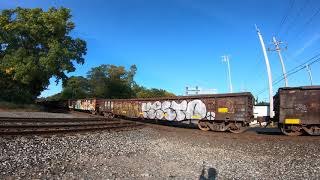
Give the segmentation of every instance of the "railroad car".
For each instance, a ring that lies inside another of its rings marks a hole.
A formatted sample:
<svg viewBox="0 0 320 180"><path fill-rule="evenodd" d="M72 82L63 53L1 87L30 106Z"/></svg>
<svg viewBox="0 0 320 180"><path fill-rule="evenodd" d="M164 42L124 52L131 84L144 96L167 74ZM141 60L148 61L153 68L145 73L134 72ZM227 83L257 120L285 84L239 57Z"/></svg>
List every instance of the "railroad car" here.
<svg viewBox="0 0 320 180"><path fill-rule="evenodd" d="M186 96L181 96L166 98L132 99L91 99L69 100L68 105L70 109L89 111L95 114L103 114L104 116L111 117L117 116L134 119L139 118L145 119L183 122L196 123L200 129L206 131L210 130L217 131L230 131L234 133L241 133L249 127L249 123L254 120L253 112L254 98L250 92L242 93L216 94L208 95ZM293 136L300 135L305 132L311 135L320 135L320 86L306 86L302 87L292 87L280 88L274 98L274 104L275 118L266 117L262 118L277 122L278 126L284 134Z"/></svg>
<svg viewBox="0 0 320 180"><path fill-rule="evenodd" d="M275 106L274 107L275 115L275 119L278 120L278 125L283 133L287 135L301 135L304 131L311 135L320 135L320 86L305 86L303 87L293 87L279 88L278 92L274 97Z"/></svg>
<svg viewBox="0 0 320 180"><path fill-rule="evenodd" d="M89 98L87 99L82 99L68 100L68 108L70 109L84 111L88 111L94 114L95 113L98 106L97 105L97 99L93 98Z"/></svg>
<svg viewBox="0 0 320 180"><path fill-rule="evenodd" d="M69 108L74 109L90 111L94 113L102 114L109 117L119 116L129 118L139 118L155 120L174 121L186 121L190 123L196 123L200 129L206 131L210 130L217 131L226 131L228 130L234 133L241 133L249 127L249 123L253 120L253 109L254 99L251 93L246 92L242 93L218 94L207 95L187 96L181 96L166 98L133 99L101 99L79 100L69 100Z"/></svg>

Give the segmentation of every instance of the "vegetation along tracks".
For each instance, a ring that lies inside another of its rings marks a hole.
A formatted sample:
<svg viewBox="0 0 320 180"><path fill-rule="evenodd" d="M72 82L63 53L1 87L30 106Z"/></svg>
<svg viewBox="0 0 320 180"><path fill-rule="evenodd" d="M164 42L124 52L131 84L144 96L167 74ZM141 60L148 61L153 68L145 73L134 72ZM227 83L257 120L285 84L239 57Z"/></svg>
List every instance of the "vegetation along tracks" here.
<svg viewBox="0 0 320 180"><path fill-rule="evenodd" d="M64 132L84 131L103 130L115 130L134 129L143 125L140 123L123 121L115 119L97 118L37 118L27 118L5 117L0 117L0 134L26 134L41 133Z"/></svg>

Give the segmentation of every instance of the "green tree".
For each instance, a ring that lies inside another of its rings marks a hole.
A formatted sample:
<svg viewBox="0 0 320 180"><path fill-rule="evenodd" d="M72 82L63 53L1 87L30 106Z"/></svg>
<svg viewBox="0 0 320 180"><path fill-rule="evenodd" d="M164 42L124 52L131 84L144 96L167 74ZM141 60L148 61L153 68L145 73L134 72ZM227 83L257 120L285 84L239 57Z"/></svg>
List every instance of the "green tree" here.
<svg viewBox="0 0 320 180"><path fill-rule="evenodd" d="M84 64L84 60L83 55L86 55L86 42L78 38L72 38L69 34L75 27L74 23L70 21L71 15L69 9L63 8L51 8L47 11L37 8L32 9L26 8L15 8L17 9L2 10L0 14L0 83L0 90L1 88L0 99L10 101L30 101L36 98L49 84L49 80L52 76L56 78L56 82L67 79L66 73L71 72L75 70L74 63ZM2 91L9 86L11 90Z"/></svg>
<svg viewBox="0 0 320 180"><path fill-rule="evenodd" d="M42 101L46 101L44 100L49 101L58 101L62 100L61 95L63 93L59 92L61 93L57 93L51 96L45 97L47 98L44 98L40 97L42 98L37 98L37 100Z"/></svg>
<svg viewBox="0 0 320 180"><path fill-rule="evenodd" d="M122 66L108 65L101 65L98 67L92 68L88 73L87 77L89 81L92 88L91 91L91 96L99 98L129 98L134 97L134 93L131 88L134 83L134 76L137 69L135 65L132 65L128 71Z"/></svg>
<svg viewBox="0 0 320 180"><path fill-rule="evenodd" d="M148 89L142 86L140 86L134 81L134 77L137 70L137 66L133 65L127 71L123 66L107 65L102 65L92 68L87 74L87 78L80 76L76 76L71 77L63 84L63 88L62 92L47 98L47 100L58 100L89 98L143 98L166 97L170 97L175 96L174 94L161 89L151 88L153 89Z"/></svg>
<svg viewBox="0 0 320 180"><path fill-rule="evenodd" d="M269 106L269 103L264 101L259 101L261 102L257 102L256 105L259 106L257 105L264 106Z"/></svg>
<svg viewBox="0 0 320 180"><path fill-rule="evenodd" d="M106 68L107 70L107 65L100 65L102 66L92 68L87 74L87 77L89 81L90 86L92 87L91 90L90 95L93 97L99 98L103 98L108 97L109 91L107 84L108 82Z"/></svg>
<svg viewBox="0 0 320 180"><path fill-rule="evenodd" d="M131 87L132 87L136 84L134 80L134 77L136 73L137 69L136 65L132 65L127 73L128 75L128 82Z"/></svg>
<svg viewBox="0 0 320 180"><path fill-rule="evenodd" d="M91 96L90 93L90 89L91 87L88 80L85 78L81 76L71 76L63 85L63 90L62 90L60 99L62 100L73 99L78 99L87 98Z"/></svg>
<svg viewBox="0 0 320 180"><path fill-rule="evenodd" d="M175 96L175 94L168 92L162 89L158 89L154 88L148 89L142 86L135 85L133 88L133 92L134 91L137 98L148 98L165 97L171 97Z"/></svg>

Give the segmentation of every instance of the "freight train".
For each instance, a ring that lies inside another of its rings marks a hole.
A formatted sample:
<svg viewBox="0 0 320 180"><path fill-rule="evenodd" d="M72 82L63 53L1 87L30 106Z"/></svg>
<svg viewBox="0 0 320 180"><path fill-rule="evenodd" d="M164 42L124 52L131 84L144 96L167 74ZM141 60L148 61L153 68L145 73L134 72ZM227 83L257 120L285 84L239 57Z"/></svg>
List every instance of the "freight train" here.
<svg viewBox="0 0 320 180"><path fill-rule="evenodd" d="M183 96L159 98L119 99L76 99L68 100L68 108L74 110L88 111L96 114L100 114L110 118L117 117L136 119L143 119L185 122L198 124L199 129L206 131L229 131L233 133L240 133L249 128L249 123L254 120L253 112L254 98L250 92L244 92L242 93L214 94L208 95ZM275 114L275 118L263 117L265 119L276 121L279 127L284 134L294 136L300 135L305 132L311 135L320 135L320 86L307 86L303 87L280 88L274 98L275 105L274 110Z"/></svg>

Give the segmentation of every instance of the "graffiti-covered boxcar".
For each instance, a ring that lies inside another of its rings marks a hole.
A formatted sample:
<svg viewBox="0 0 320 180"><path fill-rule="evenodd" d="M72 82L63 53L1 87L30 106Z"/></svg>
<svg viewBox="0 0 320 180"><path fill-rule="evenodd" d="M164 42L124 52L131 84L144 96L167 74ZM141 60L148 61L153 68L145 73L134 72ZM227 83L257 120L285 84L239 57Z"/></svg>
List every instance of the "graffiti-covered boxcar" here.
<svg viewBox="0 0 320 180"><path fill-rule="evenodd" d="M156 120L173 121L188 121L192 123L197 123L200 129L205 130L223 131L230 130L231 132L238 133L244 131L253 118L253 97L251 93L231 93L229 94L219 94L190 96L180 96L168 98L132 99L99 99L95 101L97 105L95 111L109 117L118 116L133 118L140 118Z"/></svg>

